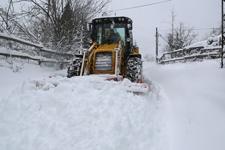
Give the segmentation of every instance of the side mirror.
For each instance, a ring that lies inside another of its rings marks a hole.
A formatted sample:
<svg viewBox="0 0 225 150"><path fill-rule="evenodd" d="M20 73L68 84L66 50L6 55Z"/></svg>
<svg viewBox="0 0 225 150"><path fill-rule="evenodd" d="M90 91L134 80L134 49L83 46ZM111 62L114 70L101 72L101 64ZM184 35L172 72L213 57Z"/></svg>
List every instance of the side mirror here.
<svg viewBox="0 0 225 150"><path fill-rule="evenodd" d="M92 23L87 23L87 29L88 31L92 31Z"/></svg>
<svg viewBox="0 0 225 150"><path fill-rule="evenodd" d="M88 42L91 46L93 43L92 39L89 39Z"/></svg>
<svg viewBox="0 0 225 150"><path fill-rule="evenodd" d="M127 26L128 30L132 30L132 24L128 23L130 24L127 24Z"/></svg>

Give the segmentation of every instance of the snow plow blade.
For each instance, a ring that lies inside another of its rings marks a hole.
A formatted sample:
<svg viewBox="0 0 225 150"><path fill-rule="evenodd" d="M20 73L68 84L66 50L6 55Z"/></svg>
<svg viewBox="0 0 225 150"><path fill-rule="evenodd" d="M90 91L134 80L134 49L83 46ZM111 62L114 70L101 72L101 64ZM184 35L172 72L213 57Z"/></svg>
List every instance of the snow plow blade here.
<svg viewBox="0 0 225 150"><path fill-rule="evenodd" d="M124 78L121 76L116 77L114 76L109 76L111 77L106 77L106 80L109 81L116 81L121 82L121 83L124 87L124 88L127 92L131 92L135 94L146 94L150 92L150 84L148 83L138 83L132 82L128 79Z"/></svg>
<svg viewBox="0 0 225 150"><path fill-rule="evenodd" d="M131 82L127 79L124 79L122 83L123 83L126 90L126 91L131 92L135 94L146 94L150 92L150 85L147 83L135 83ZM128 80L130 82L128 82L124 80Z"/></svg>

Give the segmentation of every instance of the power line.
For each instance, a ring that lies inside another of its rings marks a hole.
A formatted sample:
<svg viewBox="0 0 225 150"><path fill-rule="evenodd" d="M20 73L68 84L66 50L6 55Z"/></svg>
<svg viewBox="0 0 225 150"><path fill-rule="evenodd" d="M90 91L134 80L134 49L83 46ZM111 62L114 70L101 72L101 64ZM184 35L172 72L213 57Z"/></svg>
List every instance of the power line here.
<svg viewBox="0 0 225 150"><path fill-rule="evenodd" d="M148 4L140 5L129 7L119 9L111 10L109 11L111 12L122 11L127 10L140 8L149 6L156 5L164 3L167 3L173 0L164 0L162 1L156 2Z"/></svg>
<svg viewBox="0 0 225 150"><path fill-rule="evenodd" d="M219 29L221 28L193 28L193 30L214 30Z"/></svg>
<svg viewBox="0 0 225 150"><path fill-rule="evenodd" d="M191 28L191 30L199 31L206 30L217 30L221 28L216 27L212 27L210 28ZM163 28L165 29L161 29L161 31L170 31L172 29L166 28L168 29Z"/></svg>

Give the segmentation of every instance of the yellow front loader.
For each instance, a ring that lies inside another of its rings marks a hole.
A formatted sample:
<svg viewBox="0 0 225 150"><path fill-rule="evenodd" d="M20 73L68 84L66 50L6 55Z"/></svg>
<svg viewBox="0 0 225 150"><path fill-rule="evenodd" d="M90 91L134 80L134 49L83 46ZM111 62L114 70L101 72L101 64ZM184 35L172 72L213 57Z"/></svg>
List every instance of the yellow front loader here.
<svg viewBox="0 0 225 150"><path fill-rule="evenodd" d="M132 19L125 17L108 17L106 18L100 18L94 19L90 25L91 36L92 44L88 50L84 52L82 56L76 58L69 67L67 76L69 77L96 74L100 74L109 75L107 80L122 80L123 78L127 78L132 82L142 84L139 86L143 87L142 62L138 47L134 45L133 41L132 26Z"/></svg>

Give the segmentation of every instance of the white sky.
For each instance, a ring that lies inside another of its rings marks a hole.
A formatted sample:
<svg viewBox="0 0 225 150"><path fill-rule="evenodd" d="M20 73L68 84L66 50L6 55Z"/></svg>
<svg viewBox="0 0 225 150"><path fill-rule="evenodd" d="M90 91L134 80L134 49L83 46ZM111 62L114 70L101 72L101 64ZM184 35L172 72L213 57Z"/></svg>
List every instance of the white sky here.
<svg viewBox="0 0 225 150"><path fill-rule="evenodd" d="M220 23L220 0L174 0L171 2L142 8L122 11L116 13L117 16L125 16L129 17L133 20L134 28L134 37L138 45L142 51L146 54L155 54L155 27L159 27L159 31L160 30L162 34L171 29L171 23L172 17L171 13L173 9L176 15L175 21L178 25L180 21L182 22L190 27L197 28L206 28L219 27ZM113 0L110 4L108 9L113 10L117 9L122 8L139 5L153 3L161 0ZM200 34L199 38L203 38L206 33L210 31L206 30L199 30L194 32L196 32Z"/></svg>

